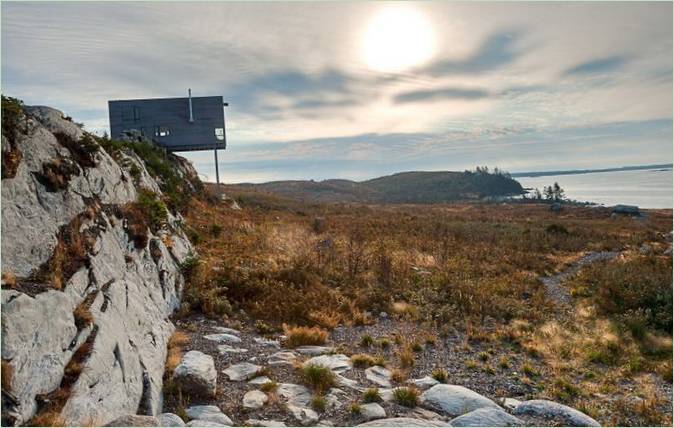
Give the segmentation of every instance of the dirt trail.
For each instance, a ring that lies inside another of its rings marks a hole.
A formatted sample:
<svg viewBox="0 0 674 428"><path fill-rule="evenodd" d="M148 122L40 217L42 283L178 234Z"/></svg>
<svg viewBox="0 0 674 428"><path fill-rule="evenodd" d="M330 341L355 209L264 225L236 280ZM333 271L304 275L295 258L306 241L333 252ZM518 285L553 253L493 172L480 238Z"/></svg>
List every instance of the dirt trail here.
<svg viewBox="0 0 674 428"><path fill-rule="evenodd" d="M559 304L568 304L572 301L567 289L560 284L566 279L575 274L584 266L603 260L610 260L618 256L620 253L616 251L603 251L599 252L593 251L585 254L561 272L551 276L540 278L546 288L546 293L549 298Z"/></svg>

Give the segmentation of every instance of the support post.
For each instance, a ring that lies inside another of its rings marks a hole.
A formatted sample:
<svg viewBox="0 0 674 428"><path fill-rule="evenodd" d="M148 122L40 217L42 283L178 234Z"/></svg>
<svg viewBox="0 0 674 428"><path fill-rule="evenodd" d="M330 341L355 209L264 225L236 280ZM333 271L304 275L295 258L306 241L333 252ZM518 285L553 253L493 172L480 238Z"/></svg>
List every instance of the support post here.
<svg viewBox="0 0 674 428"><path fill-rule="evenodd" d="M216 174L216 182L218 185L220 184L219 177L218 155L218 151L217 144L214 149L215 168Z"/></svg>

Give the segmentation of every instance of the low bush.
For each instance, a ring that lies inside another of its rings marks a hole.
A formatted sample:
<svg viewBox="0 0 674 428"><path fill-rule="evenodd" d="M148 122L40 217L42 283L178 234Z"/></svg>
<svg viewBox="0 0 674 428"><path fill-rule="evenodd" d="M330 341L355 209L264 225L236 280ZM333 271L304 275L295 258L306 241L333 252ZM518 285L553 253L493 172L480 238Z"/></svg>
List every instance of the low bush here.
<svg viewBox="0 0 674 428"><path fill-rule="evenodd" d="M439 368L437 368L432 371L431 377L441 383L447 383L448 378L448 374L446 370Z"/></svg>
<svg viewBox="0 0 674 428"><path fill-rule="evenodd" d="M321 412L325 411L325 410L327 406L327 401L323 396L317 395L312 398L311 403L311 408L316 411Z"/></svg>
<svg viewBox="0 0 674 428"><path fill-rule="evenodd" d="M295 348L300 346L313 345L324 345L328 337L328 332L318 327L290 327L284 324L283 329L286 336L285 345L290 348Z"/></svg>
<svg viewBox="0 0 674 428"><path fill-rule="evenodd" d="M313 364L309 364L302 367L301 372L301 376L305 384L310 386L319 393L322 393L332 387L336 384L336 378L334 373L328 368L320 365Z"/></svg>
<svg viewBox="0 0 674 428"><path fill-rule="evenodd" d="M408 387L401 387L393 389L393 398L396 403L406 407L413 408L417 406L419 397L419 392L416 388Z"/></svg>
<svg viewBox="0 0 674 428"><path fill-rule="evenodd" d="M377 402L381 401L383 399L382 398L379 392L378 388L367 388L363 393L362 397L362 401L366 403Z"/></svg>

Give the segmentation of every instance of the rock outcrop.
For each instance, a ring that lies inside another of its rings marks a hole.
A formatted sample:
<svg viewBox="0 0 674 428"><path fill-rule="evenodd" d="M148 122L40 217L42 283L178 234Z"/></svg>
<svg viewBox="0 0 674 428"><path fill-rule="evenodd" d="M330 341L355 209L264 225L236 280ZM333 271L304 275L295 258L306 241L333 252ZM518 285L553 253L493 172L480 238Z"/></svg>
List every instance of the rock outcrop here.
<svg viewBox="0 0 674 428"><path fill-rule="evenodd" d="M3 384L3 424L23 424L46 412L68 425L103 425L129 414L157 415L162 409L162 386L167 342L175 328L167 317L179 306L184 280L179 266L191 255L192 247L181 229L182 217L163 206L162 178L151 175L142 158L126 147L106 148L57 110L47 107L19 107L15 122L6 122L3 105L2 166L12 167L2 175L2 272L17 279L11 283L2 283L2 372L12 372L10 385ZM194 172L186 161L180 160L175 169L180 177L184 177L186 189L195 188ZM146 218L148 209L138 202L141 196L153 203L152 208L162 210L160 220ZM171 155L166 161L175 163L178 158Z"/></svg>

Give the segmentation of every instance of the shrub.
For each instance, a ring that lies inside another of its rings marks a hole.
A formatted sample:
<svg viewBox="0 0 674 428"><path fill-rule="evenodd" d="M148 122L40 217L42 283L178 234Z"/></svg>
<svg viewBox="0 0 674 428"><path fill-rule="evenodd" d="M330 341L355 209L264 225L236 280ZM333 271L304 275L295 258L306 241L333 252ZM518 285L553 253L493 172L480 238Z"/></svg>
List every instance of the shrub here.
<svg viewBox="0 0 674 428"><path fill-rule="evenodd" d="M73 315L76 327L81 330L87 327L93 323L93 316L88 306L88 302L85 300L74 309Z"/></svg>
<svg viewBox="0 0 674 428"><path fill-rule="evenodd" d="M350 404L350 410L351 414L356 415L357 415L361 414L362 410L362 408L360 404L355 402Z"/></svg>
<svg viewBox="0 0 674 428"><path fill-rule="evenodd" d="M405 382L408 378L409 374L406 370L402 369L396 369L398 368L391 370L391 379L395 382L400 383Z"/></svg>
<svg viewBox="0 0 674 428"><path fill-rule="evenodd" d="M311 407L316 411L321 412L325 411L325 410L327 406L327 401L323 396L317 395L312 398L311 403Z"/></svg>
<svg viewBox="0 0 674 428"><path fill-rule="evenodd" d="M219 237L222 231L222 226L218 224L211 224L209 230L210 234L214 237Z"/></svg>
<svg viewBox="0 0 674 428"><path fill-rule="evenodd" d="M190 342L189 336L183 332L176 330L169 339L167 346L167 357L165 366L166 378L170 379L173 372L180 362L182 355L183 347L189 344Z"/></svg>
<svg viewBox="0 0 674 428"><path fill-rule="evenodd" d="M531 377L539 376L540 374L541 373L530 364L528 363L524 363L521 368L521 371L528 376Z"/></svg>
<svg viewBox="0 0 674 428"><path fill-rule="evenodd" d="M362 336L360 340L360 346L365 347L369 347L373 345L374 341L373 337L371 335L367 334L366 334Z"/></svg>
<svg viewBox="0 0 674 428"><path fill-rule="evenodd" d="M289 327L285 325L283 327L286 338L285 344L290 348L294 348L307 345L324 345L328 336L328 332L318 327Z"/></svg>
<svg viewBox="0 0 674 428"><path fill-rule="evenodd" d="M275 328L269 325L261 320L256 320L254 324L255 329L258 333L263 334L270 334L275 332L276 330Z"/></svg>
<svg viewBox="0 0 674 428"><path fill-rule="evenodd" d="M398 359L402 368L411 368L414 364L415 356L412 350L408 347L404 347L397 352Z"/></svg>
<svg viewBox="0 0 674 428"><path fill-rule="evenodd" d="M336 382L335 374L328 368L320 365L310 364L302 367L301 375L304 382L315 389L317 392L321 393L334 386Z"/></svg>
<svg viewBox="0 0 674 428"><path fill-rule="evenodd" d="M506 369L510 367L510 364L508 358L505 356L501 356L498 363L498 366L503 369Z"/></svg>
<svg viewBox="0 0 674 428"><path fill-rule="evenodd" d="M368 388L363 392L362 401L366 403L377 402L378 402L382 400L382 398L379 392L378 388Z"/></svg>
<svg viewBox="0 0 674 428"><path fill-rule="evenodd" d="M621 351L620 346L616 340L609 340L597 344L586 352L589 361L595 363L600 363L608 365L616 365L620 357Z"/></svg>
<svg viewBox="0 0 674 428"><path fill-rule="evenodd" d="M260 388L261 391L268 393L276 391L278 388L278 383L272 380L261 385Z"/></svg>
<svg viewBox="0 0 674 428"><path fill-rule="evenodd" d="M383 349L388 349L391 345L391 344L390 340L386 338L383 338L379 340L379 346Z"/></svg>
<svg viewBox="0 0 674 428"><path fill-rule="evenodd" d="M489 355L488 353L483 351L478 354L478 358L482 361L485 362L489 359Z"/></svg>
<svg viewBox="0 0 674 428"><path fill-rule="evenodd" d="M435 368L437 369L434 369L431 375L431 377L441 383L446 383L448 379L448 374L446 370L439 368Z"/></svg>
<svg viewBox="0 0 674 428"><path fill-rule="evenodd" d="M168 215L166 206L158 197L154 192L144 189L139 192L138 199L138 203L147 217L150 228L155 232L160 229L163 224L167 221Z"/></svg>
<svg viewBox="0 0 674 428"><path fill-rule="evenodd" d="M401 405L406 407L413 408L417 406L418 402L419 395L419 391L415 388L409 387L401 387L393 389L393 397L395 402Z"/></svg>
<svg viewBox="0 0 674 428"><path fill-rule="evenodd" d="M376 361L374 357L370 355L366 354L357 354L350 357L351 361L354 367L361 368L366 368L371 366L376 365Z"/></svg>
<svg viewBox="0 0 674 428"><path fill-rule="evenodd" d="M410 348L413 352L418 353L422 352L423 351L423 347L420 343L416 342L415 342L410 345Z"/></svg>

